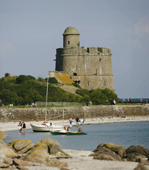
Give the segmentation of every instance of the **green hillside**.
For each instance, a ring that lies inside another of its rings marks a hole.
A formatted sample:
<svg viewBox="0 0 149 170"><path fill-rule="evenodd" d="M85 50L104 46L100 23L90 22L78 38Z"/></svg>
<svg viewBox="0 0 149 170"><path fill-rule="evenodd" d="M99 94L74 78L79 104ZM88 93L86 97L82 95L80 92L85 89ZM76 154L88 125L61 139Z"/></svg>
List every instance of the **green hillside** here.
<svg viewBox="0 0 149 170"><path fill-rule="evenodd" d="M4 78L0 78L0 100L1 98L3 104L6 105L11 104L16 105L20 104L21 105L31 104L32 102L41 101L46 102L46 98L47 80L40 77L37 80L35 77L28 75L29 76L24 75L16 76L11 76L7 73ZM117 95L112 91L108 89L100 90L102 89L92 90L89 91L84 89L79 88L76 92L79 95L75 95L69 92L65 91L58 87L53 86L58 83L56 79L54 78L49 78L48 89L48 101L55 102L88 102L91 100L93 104L97 105L98 104L105 104L105 100L108 99L109 101L114 99L117 100Z"/></svg>

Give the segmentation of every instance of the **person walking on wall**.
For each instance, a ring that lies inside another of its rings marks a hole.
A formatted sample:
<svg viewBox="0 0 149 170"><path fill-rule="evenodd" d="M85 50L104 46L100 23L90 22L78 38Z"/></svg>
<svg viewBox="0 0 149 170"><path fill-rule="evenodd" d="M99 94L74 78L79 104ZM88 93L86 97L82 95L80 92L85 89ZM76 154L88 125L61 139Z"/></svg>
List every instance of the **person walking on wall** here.
<svg viewBox="0 0 149 170"><path fill-rule="evenodd" d="M114 100L113 99L113 104L116 105L116 101Z"/></svg>

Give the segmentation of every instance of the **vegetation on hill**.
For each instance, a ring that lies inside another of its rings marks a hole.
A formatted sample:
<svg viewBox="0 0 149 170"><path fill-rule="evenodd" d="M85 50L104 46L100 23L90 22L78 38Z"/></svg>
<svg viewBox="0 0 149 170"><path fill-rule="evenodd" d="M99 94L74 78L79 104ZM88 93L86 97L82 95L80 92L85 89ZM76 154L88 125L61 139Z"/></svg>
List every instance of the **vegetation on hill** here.
<svg viewBox="0 0 149 170"><path fill-rule="evenodd" d="M76 92L76 93L82 96L86 102L91 101L92 101L93 106L94 105L105 104L106 100L108 100L109 104L112 104L114 99L115 100L118 102L118 98L116 92L115 94L112 90L105 88L107 89L98 89L94 90L78 89Z"/></svg>
<svg viewBox="0 0 149 170"><path fill-rule="evenodd" d="M32 102L41 101L45 102L46 98L47 79L44 79L40 77L37 80L35 77L28 75L27 77L26 75L14 76L13 77L8 73L6 73L4 78L0 78L0 98L2 101L4 105L12 104L15 105L21 104L22 105L31 104ZM78 86L78 90L75 92L79 95L75 95L66 91L65 91L58 87L54 87L52 83L56 84L58 83L56 79L54 78L49 78L48 89L48 101L55 102L87 102L92 101L92 104L96 105L101 104L105 104L105 100L108 99L109 101L114 99L117 100L117 95L112 91L108 89L100 90L102 89L93 90L87 91L89 90L82 89L77 85L74 86Z"/></svg>

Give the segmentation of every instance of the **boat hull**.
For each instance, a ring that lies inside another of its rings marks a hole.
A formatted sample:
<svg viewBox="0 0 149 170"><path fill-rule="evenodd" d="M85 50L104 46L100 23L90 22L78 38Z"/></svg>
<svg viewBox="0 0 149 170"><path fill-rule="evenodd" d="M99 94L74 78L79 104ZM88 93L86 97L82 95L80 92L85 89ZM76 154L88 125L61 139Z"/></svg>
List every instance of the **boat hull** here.
<svg viewBox="0 0 149 170"><path fill-rule="evenodd" d="M30 124L32 128L33 131L36 132L50 132L50 128L48 126L44 125L40 125Z"/></svg>
<svg viewBox="0 0 149 170"><path fill-rule="evenodd" d="M31 123L30 125L31 125L33 131L36 132L48 132L56 130L57 131L61 131L65 128L62 126L58 126L53 124L53 123L44 122L41 124L35 124Z"/></svg>
<svg viewBox="0 0 149 170"><path fill-rule="evenodd" d="M65 131L67 132L63 131L51 131L51 134L54 135L86 135L88 134L84 132L70 131Z"/></svg>
<svg viewBox="0 0 149 170"><path fill-rule="evenodd" d="M71 132L67 132L67 135L87 135L87 133L85 132L73 132L69 131Z"/></svg>
<svg viewBox="0 0 149 170"><path fill-rule="evenodd" d="M51 134L54 135L66 135L66 132L52 132L51 130Z"/></svg>

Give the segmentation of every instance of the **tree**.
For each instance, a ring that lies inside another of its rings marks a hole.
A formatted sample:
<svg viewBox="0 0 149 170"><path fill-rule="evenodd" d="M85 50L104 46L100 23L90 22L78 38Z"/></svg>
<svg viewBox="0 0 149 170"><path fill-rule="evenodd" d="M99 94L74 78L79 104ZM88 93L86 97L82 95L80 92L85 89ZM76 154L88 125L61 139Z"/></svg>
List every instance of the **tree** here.
<svg viewBox="0 0 149 170"><path fill-rule="evenodd" d="M28 75L29 76L21 75L17 77L16 80L16 84L21 84L27 81L32 80L36 80L35 77Z"/></svg>
<svg viewBox="0 0 149 170"><path fill-rule="evenodd" d="M9 73L5 73L5 77L9 77L11 75Z"/></svg>
<svg viewBox="0 0 149 170"><path fill-rule="evenodd" d="M3 89L0 93L0 97L3 101L3 104L8 105L8 104L12 104L16 105L18 100L18 97L16 93L15 92L11 92L11 91L7 89Z"/></svg>

